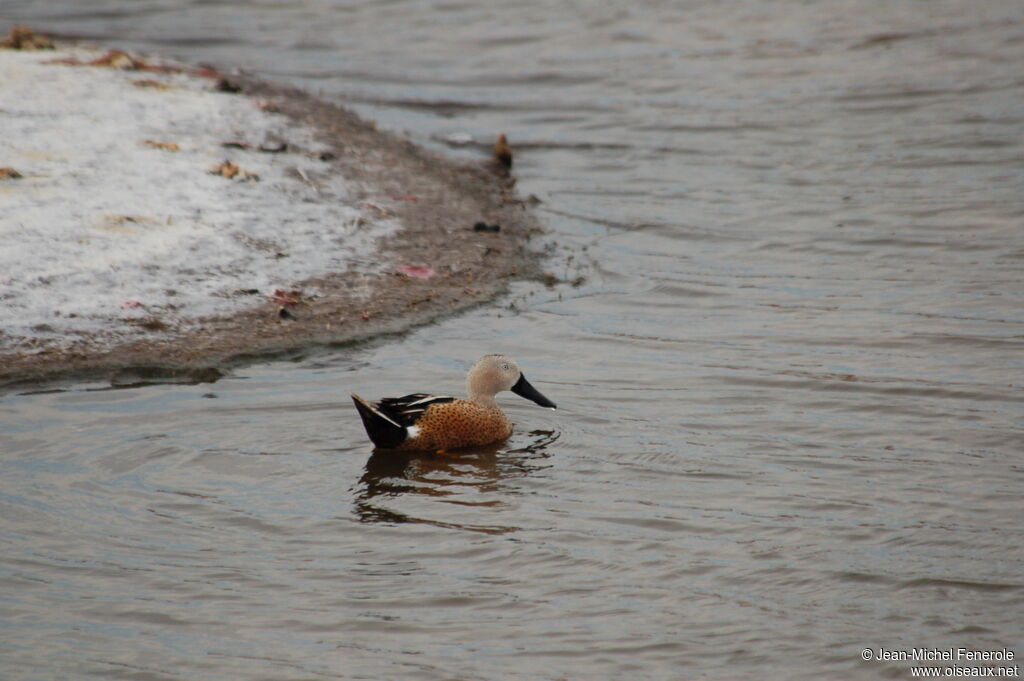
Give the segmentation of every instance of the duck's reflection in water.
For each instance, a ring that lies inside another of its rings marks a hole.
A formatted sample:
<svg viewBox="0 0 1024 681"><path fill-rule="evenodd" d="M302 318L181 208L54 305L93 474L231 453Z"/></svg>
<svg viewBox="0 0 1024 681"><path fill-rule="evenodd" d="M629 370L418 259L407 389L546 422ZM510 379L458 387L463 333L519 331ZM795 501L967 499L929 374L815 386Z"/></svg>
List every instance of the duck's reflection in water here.
<svg viewBox="0 0 1024 681"><path fill-rule="evenodd" d="M507 442L444 453L375 451L368 460L358 486L355 501L355 513L363 522L406 523L421 523L487 533L499 534L518 530L514 525L473 523L491 517L506 517L499 511L509 504L509 495L517 494L511 481L549 467L547 448L560 437L557 431L538 430L528 433L529 443L524 447L509 449ZM439 517L426 518L426 512Z"/></svg>

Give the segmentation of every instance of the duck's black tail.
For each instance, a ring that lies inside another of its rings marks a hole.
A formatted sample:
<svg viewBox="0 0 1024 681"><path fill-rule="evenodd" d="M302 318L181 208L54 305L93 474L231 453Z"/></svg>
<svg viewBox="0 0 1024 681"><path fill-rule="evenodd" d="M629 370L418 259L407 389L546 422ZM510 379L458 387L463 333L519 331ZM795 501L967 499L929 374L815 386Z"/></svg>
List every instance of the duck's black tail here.
<svg viewBox="0 0 1024 681"><path fill-rule="evenodd" d="M389 449L395 448L403 442L407 436L406 428L390 418L357 395L353 393L351 396L362 420L367 433L375 445L380 448Z"/></svg>

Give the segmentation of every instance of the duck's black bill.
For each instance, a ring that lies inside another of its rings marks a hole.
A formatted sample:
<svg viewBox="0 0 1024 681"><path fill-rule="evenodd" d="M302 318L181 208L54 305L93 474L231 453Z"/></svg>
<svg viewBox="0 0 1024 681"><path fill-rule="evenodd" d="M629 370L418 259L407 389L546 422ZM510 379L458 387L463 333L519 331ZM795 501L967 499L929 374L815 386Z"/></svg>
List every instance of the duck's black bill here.
<svg viewBox="0 0 1024 681"><path fill-rule="evenodd" d="M555 409L556 405L538 391L526 380L525 376L521 374L519 380L512 386L511 391L522 397L530 400L543 407Z"/></svg>

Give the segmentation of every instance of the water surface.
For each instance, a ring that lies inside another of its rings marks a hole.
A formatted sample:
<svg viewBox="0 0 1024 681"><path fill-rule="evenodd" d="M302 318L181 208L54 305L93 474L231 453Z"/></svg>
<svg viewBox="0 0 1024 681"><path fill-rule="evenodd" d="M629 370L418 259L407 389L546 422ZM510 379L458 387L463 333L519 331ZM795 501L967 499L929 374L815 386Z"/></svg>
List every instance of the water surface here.
<svg viewBox="0 0 1024 681"><path fill-rule="evenodd" d="M519 282L504 300L395 339L244 369L213 385L156 385L114 390L98 383L4 397L0 404L0 675L6 678L201 679L794 679L911 678L907 663L861 661L863 648L1009 648L1024 656L1024 463L1024 307L1024 161L1024 16L1017 2L872 2L606 3L348 2L259 3L168 0L135 3L14 0L0 8L0 17L114 44L232 65L321 92L438 151L482 159L496 131L510 134L521 193L538 195L553 245L547 267L565 284ZM346 395L460 390L467 365L491 350L509 353L560 410L551 413L510 395L502 400L518 429L507 443L458 457L373 455ZM448 144L457 132L474 136L473 145Z"/></svg>

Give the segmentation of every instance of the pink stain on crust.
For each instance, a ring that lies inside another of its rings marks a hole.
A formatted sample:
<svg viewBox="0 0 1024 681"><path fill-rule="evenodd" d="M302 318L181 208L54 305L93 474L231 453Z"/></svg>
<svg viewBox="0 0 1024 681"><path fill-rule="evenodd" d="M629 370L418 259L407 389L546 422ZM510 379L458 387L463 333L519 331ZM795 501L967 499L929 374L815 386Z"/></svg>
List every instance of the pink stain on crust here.
<svg viewBox="0 0 1024 681"><path fill-rule="evenodd" d="M431 279L435 274L435 270L427 266L407 265L402 265L397 268L398 272L414 278L423 279Z"/></svg>

